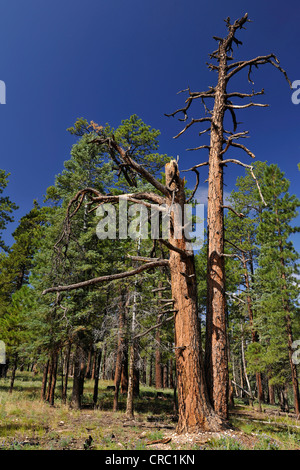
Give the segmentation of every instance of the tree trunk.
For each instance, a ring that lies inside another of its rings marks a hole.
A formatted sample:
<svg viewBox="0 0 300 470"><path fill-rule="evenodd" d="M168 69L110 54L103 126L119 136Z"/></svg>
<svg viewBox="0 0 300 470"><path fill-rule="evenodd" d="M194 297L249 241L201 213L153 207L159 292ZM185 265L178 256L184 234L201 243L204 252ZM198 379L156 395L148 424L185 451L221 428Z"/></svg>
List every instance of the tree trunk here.
<svg viewBox="0 0 300 470"><path fill-rule="evenodd" d="M69 342L66 354L65 362L66 360L65 367L65 374L63 386L62 395L62 399L63 403L66 403L67 397L68 378L69 374L70 359L71 349L71 343Z"/></svg>
<svg viewBox="0 0 300 470"><path fill-rule="evenodd" d="M118 339L117 354L115 372L115 389L113 407L113 411L118 411L118 403L119 389L121 381L122 373L122 365L124 360L123 357L125 346L125 333L126 335L125 327L126 323L125 312L125 299L124 294L121 290L120 297L118 317L118 329L119 327L118 335Z"/></svg>
<svg viewBox="0 0 300 470"><path fill-rule="evenodd" d="M85 354L82 348L77 344L74 360L74 370L73 385L71 401L71 408L77 409L81 408L83 389L85 374L85 369L86 363L85 358Z"/></svg>
<svg viewBox="0 0 300 470"><path fill-rule="evenodd" d="M271 405L275 405L275 396L274 387L273 385L269 383L269 380L268 382L269 398L269 404Z"/></svg>
<svg viewBox="0 0 300 470"><path fill-rule="evenodd" d="M169 363L169 386L172 390L174 386L173 371L173 360L174 359L170 358Z"/></svg>
<svg viewBox="0 0 300 470"><path fill-rule="evenodd" d="M18 355L16 352L15 355L13 365L11 380L10 384L9 393L12 393L14 384L16 371L17 367L18 359Z"/></svg>
<svg viewBox="0 0 300 470"><path fill-rule="evenodd" d="M224 245L223 193L223 179L222 152L224 135L223 122L226 105L226 79L227 61L225 48L220 44L218 84L215 89L215 97L211 129L209 159L208 194L207 223L208 250L207 275L207 300L206 333L205 366L209 397L215 411L224 418L228 418L228 388L229 384L228 375L227 341L226 326L225 297L225 284Z"/></svg>
<svg viewBox="0 0 300 470"><path fill-rule="evenodd" d="M243 369L242 367L241 374L243 374L244 372L245 379L248 387L251 404L252 406L253 404L253 395L247 372L246 365L245 357L244 342L244 335L243 326L241 322L241 334L242 332L241 339L241 353L242 363Z"/></svg>
<svg viewBox="0 0 300 470"><path fill-rule="evenodd" d="M41 392L41 400L45 400L46 393L47 381L49 366L49 360L48 358L47 362L44 367L42 383Z"/></svg>
<svg viewBox="0 0 300 470"><path fill-rule="evenodd" d="M245 284L247 292L247 305L249 320L250 327L251 329L252 343L258 343L258 334L254 328L253 321L253 313L252 300L250 294L250 284L249 277L246 260L244 251L242 254L242 258L243 262L244 274ZM257 393L258 393L259 408L261 409L261 403L264 402L264 397L262 383L262 375L259 371L256 374Z"/></svg>
<svg viewBox="0 0 300 470"><path fill-rule="evenodd" d="M159 326L156 330L155 338L156 342L155 361L155 389L159 389L163 387L163 373L162 366L161 347L160 330ZM159 314L157 318L158 325L161 321L161 314Z"/></svg>
<svg viewBox="0 0 300 470"><path fill-rule="evenodd" d="M136 347L134 339L133 341L130 348L129 374L128 387L127 397L126 412L126 417L130 419L134 419L134 399L133 401L134 395L134 366L136 355L136 351L135 353Z"/></svg>
<svg viewBox="0 0 300 470"><path fill-rule="evenodd" d="M98 387L100 371L100 367L102 354L102 350L100 349L99 351L95 351L96 362L95 366L94 375L94 385L93 402L94 406L96 406L98 397Z"/></svg>
<svg viewBox="0 0 300 470"><path fill-rule="evenodd" d="M107 379L106 372L106 359L107 347L105 343L104 345L103 352L102 369L102 380L106 380Z"/></svg>
<svg viewBox="0 0 300 470"><path fill-rule="evenodd" d="M190 432L197 432L201 430L213 431L222 427L223 422L214 412L209 401L205 380L203 361L201 351L200 325L197 306L197 289L193 251L187 249L186 237L175 238L174 227L182 226L182 217L185 200L183 181L179 177L177 164L174 160L166 165L166 183L175 193L175 203L171 209L171 227L169 241L178 251L170 250L170 264L172 295L176 312L175 317L175 343L177 378L178 402L178 416L177 433ZM172 196L171 194L167 204L172 205Z"/></svg>
<svg viewBox="0 0 300 470"><path fill-rule="evenodd" d="M51 381L49 393L49 403L52 407L54 405L55 391L57 375L58 358L58 354L56 350L53 354L53 364L52 368Z"/></svg>
<svg viewBox="0 0 300 470"><path fill-rule="evenodd" d="M150 360L149 373L149 377L148 384L150 388L152 385L153 366L153 353L151 348L150 355Z"/></svg>

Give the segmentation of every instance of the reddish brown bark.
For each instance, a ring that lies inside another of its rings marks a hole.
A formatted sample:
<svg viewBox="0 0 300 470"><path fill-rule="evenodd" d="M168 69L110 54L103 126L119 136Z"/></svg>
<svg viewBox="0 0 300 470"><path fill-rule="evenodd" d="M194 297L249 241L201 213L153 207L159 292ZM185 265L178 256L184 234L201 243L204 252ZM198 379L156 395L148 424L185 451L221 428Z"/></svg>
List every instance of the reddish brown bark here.
<svg viewBox="0 0 300 470"><path fill-rule="evenodd" d="M185 236L180 239L174 237L174 231L171 230L169 242L183 253L171 250L169 263L171 275L172 297L174 301L175 317L175 346L177 377L178 403L178 410L179 418L176 432L196 432L200 430L207 430L220 429L222 421L214 412L209 401L205 380L204 370L201 350L200 327L197 306L197 290L195 274L194 256L192 251L188 251ZM176 190L175 200L177 204L171 212L171 218L174 226L182 220L177 207L183 208L185 198L183 182L179 177L178 165L173 159L166 167L166 183L170 185L171 189ZM172 196L167 203L172 205Z"/></svg>
<svg viewBox="0 0 300 470"><path fill-rule="evenodd" d="M226 88L227 56L225 43L219 43L219 66L218 83L215 89L215 97L212 118L209 159L207 226L208 245L207 286L206 346L205 357L206 375L210 399L216 412L226 419L228 415L228 368L225 299L225 270L223 252L224 254L224 230L223 207L223 178L222 153L224 134L223 122L226 105Z"/></svg>

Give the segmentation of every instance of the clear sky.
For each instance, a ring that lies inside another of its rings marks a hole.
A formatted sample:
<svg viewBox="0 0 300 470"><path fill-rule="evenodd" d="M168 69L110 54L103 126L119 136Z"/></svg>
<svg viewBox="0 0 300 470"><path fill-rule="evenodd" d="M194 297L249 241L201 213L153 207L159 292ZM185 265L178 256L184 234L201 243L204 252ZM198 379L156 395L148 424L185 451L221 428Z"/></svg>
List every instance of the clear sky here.
<svg viewBox="0 0 300 470"><path fill-rule="evenodd" d="M236 36L244 43L235 52L235 59L247 59L274 52L292 81L300 79L300 3L294 0L288 2L263 0L242 1L234 0L212 0L208 2L196 0L11 0L2 2L0 20L0 79L6 83L7 103L0 106L0 167L11 173L10 180L6 193L20 208L15 215L16 221L31 209L34 198L42 203L46 188L53 183L55 175L63 170L63 162L69 158L71 145L76 141L65 131L79 116L102 124L108 122L114 126L135 113L148 124L161 131L161 152L180 157L180 169L185 169L196 163L207 160L206 151L186 152L186 148L207 143L205 137L197 138L194 131L176 140L172 139L183 126L176 119L163 116L183 105L184 95L177 95L178 91L190 86L193 91L203 91L216 83L216 74L207 69L208 54L217 48L212 36L226 35L224 19L229 16L233 20L242 16L247 11L252 22ZM233 83L236 91L247 92L265 90L265 95L257 100L269 104L270 108L253 108L239 111L238 120L243 122L241 129L251 133L246 145L256 154L257 159L278 164L291 182L290 192L300 197L298 162L300 146L299 135L300 105L294 105L291 100L292 93L282 74L268 64L253 72L254 86L248 83L246 73ZM234 165L226 170L226 191L230 192L237 176L245 173L243 168ZM203 117L201 106L193 106L190 117ZM249 164L252 160L247 155L236 152L234 156ZM11 242L10 235L16 224L11 224L6 231L5 241ZM207 169L201 173L201 195L204 191ZM300 251L299 234L293 238L296 246Z"/></svg>

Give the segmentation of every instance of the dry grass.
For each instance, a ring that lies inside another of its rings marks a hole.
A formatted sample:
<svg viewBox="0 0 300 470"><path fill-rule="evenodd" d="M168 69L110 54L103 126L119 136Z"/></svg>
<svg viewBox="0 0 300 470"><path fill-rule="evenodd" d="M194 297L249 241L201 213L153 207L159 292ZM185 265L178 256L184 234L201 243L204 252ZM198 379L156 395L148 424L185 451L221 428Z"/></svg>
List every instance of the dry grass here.
<svg viewBox="0 0 300 470"><path fill-rule="evenodd" d="M105 381L99 382L99 404L96 410L91 406L93 387L93 381L86 381L84 396L84 406L82 410L71 410L68 405L61 404L59 383L54 407L40 400L41 381L39 376L33 376L30 372L17 373L14 393L8 394L9 379L0 379L0 450L12 449L17 450L42 449L49 450L86 449L85 440L92 436L91 448L97 450L138 450L157 449L172 450L177 449L208 450L212 449L229 450L241 450L252 449L267 450L300 449L300 430L298 422L285 417L272 417L264 413L258 413L254 408L238 406L231 413L232 430L225 433L208 433L178 436L175 431L176 424L174 420L172 390L165 390L162 398L156 398L156 390L142 386L140 396L135 402L135 421L128 421L125 416L126 397L120 397L120 412L112 413L113 392L106 389L113 382ZM163 443L149 444L164 439Z"/></svg>

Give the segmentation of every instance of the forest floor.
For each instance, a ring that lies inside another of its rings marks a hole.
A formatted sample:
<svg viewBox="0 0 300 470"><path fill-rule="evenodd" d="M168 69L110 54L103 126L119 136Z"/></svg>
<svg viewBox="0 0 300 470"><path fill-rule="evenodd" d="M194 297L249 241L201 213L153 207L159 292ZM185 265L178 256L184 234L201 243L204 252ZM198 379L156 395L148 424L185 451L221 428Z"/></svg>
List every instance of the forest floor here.
<svg viewBox="0 0 300 470"><path fill-rule="evenodd" d="M127 420L125 414L126 397L120 396L120 411L112 413L113 391L106 388L114 384L110 381L100 381L98 405L96 409L91 406L94 382L87 380L85 385L83 409L74 411L67 405L61 403L59 385L57 387L57 395L54 407L40 400L41 377L28 372L18 372L13 392L8 394L10 379L0 379L0 450L82 450L86 449L99 450L202 450L300 450L300 422L291 414L280 413L278 407L263 405L263 412L258 412L258 405L246 406L237 400L234 408L230 413L231 429L220 433L176 434L176 418L174 414L173 391L168 389L158 391L153 388L141 386L140 396L135 399L135 420ZM89 443L89 435L92 439Z"/></svg>

